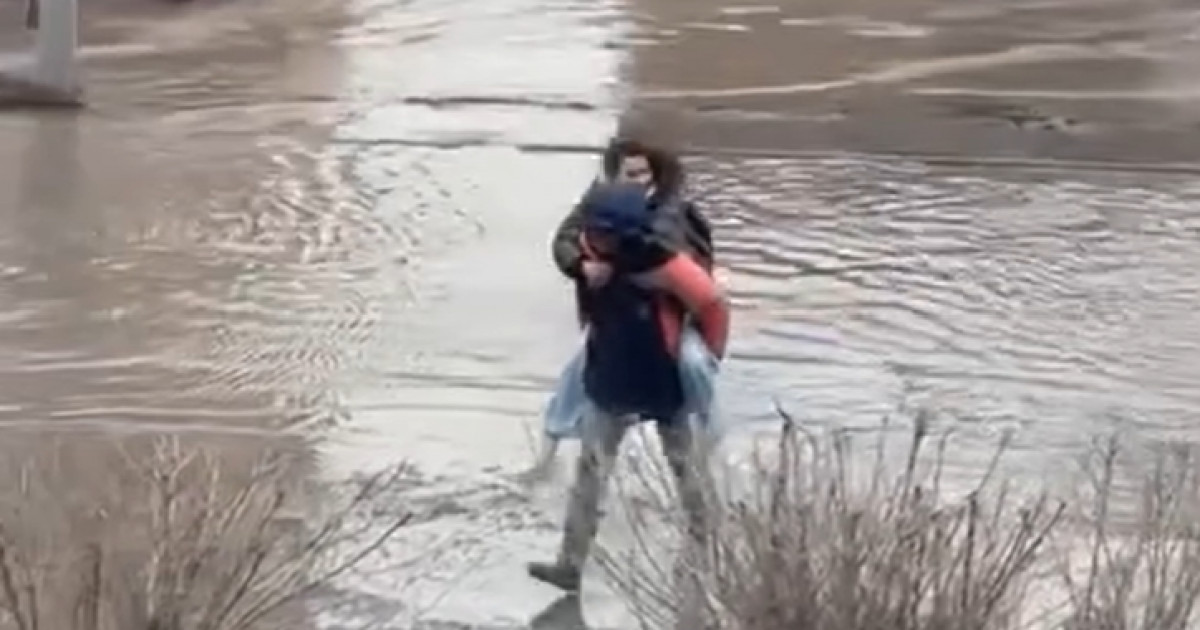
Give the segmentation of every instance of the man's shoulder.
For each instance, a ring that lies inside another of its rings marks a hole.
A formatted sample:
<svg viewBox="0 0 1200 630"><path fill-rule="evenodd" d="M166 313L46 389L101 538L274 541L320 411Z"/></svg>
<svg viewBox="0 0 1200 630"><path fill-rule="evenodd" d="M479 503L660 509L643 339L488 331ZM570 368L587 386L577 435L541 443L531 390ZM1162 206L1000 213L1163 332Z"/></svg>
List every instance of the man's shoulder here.
<svg viewBox="0 0 1200 630"><path fill-rule="evenodd" d="M698 203L693 200L685 199L680 202L682 212L687 218L707 224L708 220Z"/></svg>
<svg viewBox="0 0 1200 630"><path fill-rule="evenodd" d="M680 195L676 195L657 200L655 201L655 212L663 216L669 216L677 218L686 218L694 215L698 216L702 216L702 212L700 206L694 199Z"/></svg>

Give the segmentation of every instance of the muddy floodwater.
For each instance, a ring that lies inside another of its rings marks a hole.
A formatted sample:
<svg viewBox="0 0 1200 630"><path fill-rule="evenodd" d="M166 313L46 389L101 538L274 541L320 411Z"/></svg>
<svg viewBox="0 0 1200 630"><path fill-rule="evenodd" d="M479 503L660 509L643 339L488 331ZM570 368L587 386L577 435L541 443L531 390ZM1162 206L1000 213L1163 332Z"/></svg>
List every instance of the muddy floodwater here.
<svg viewBox="0 0 1200 630"><path fill-rule="evenodd" d="M906 397L964 435L949 458L967 471L1001 432L1012 433L1015 462L1038 478L1054 479L1093 432L1120 429L1144 443L1193 439L1200 349L1200 11L1173 2L892 0L727 4L706 0L494 0L486 2L356 0L296 11L271 2L89 13L82 52L90 107L79 113L0 112L0 448L17 453L53 440L86 461L88 444L110 435L180 433L229 445L314 437L318 474L337 476L409 459L424 482L417 500L443 515L409 533L403 546L437 549L415 576L378 575L341 585L371 614L418 606L431 627L521 628L556 598L524 577L523 562L553 553L565 481L529 497L505 479L529 461L539 412L562 363L579 344L569 290L549 264L549 233L598 168L597 148L621 125L644 125L686 147L691 189L717 227L718 263L736 306L732 351L722 381L724 409L750 433L773 430L775 399L811 425L875 426ZM583 613L594 627L621 627L627 613L599 583L585 592ZM0 43L10 54L26 42L5 25ZM622 545L620 527L605 538Z"/></svg>

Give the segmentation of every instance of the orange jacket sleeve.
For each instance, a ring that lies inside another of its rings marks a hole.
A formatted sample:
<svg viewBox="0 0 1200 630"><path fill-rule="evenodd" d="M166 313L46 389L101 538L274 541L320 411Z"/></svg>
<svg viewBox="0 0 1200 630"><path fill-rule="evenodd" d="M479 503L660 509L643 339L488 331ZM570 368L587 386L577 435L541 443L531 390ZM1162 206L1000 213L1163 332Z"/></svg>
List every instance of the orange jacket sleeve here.
<svg viewBox="0 0 1200 630"><path fill-rule="evenodd" d="M676 296L687 308L696 320L700 332L713 355L719 359L724 357L728 338L731 318L730 308L713 279L700 265L687 255L677 254L655 272L656 279L662 288Z"/></svg>

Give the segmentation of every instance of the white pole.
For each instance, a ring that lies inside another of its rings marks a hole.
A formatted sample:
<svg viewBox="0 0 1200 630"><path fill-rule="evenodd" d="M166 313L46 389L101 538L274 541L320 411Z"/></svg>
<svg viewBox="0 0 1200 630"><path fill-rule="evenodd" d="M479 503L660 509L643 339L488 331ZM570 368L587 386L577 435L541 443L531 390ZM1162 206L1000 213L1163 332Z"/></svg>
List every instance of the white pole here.
<svg viewBox="0 0 1200 630"><path fill-rule="evenodd" d="M38 12L39 22L36 36L35 53L34 80L41 86L66 94L76 94L79 90L79 75L76 54L78 42L78 0L29 0L39 3Z"/></svg>

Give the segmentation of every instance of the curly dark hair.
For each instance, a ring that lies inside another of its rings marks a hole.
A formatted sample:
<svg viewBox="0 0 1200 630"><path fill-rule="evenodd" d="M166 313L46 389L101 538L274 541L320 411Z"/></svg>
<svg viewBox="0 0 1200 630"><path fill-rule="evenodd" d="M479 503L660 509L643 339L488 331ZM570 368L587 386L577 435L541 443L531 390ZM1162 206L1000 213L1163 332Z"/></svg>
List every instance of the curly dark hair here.
<svg viewBox="0 0 1200 630"><path fill-rule="evenodd" d="M603 165L605 176L610 179L616 176L622 160L628 157L644 157L648 162L657 191L656 196L671 197L680 193L684 183L684 175L679 156L671 150L631 137L618 137L610 142L605 152Z"/></svg>

